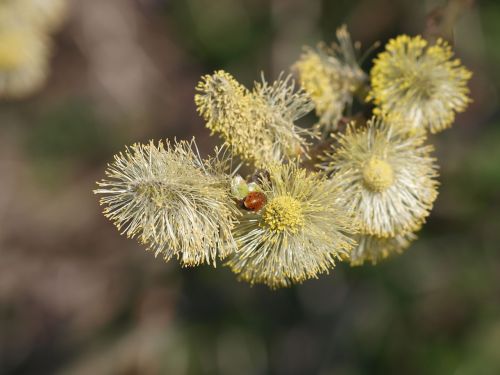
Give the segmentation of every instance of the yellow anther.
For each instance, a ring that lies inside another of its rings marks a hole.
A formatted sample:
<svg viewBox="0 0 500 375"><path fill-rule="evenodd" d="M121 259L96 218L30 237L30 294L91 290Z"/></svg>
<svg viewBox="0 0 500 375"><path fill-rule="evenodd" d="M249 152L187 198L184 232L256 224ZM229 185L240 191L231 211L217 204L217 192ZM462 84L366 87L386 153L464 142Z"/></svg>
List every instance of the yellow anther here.
<svg viewBox="0 0 500 375"><path fill-rule="evenodd" d="M371 158L365 165L363 169L363 176L364 182L367 188L375 192L381 192L387 189L393 184L394 180L394 175L393 170L390 164L383 160L375 158Z"/></svg>
<svg viewBox="0 0 500 375"><path fill-rule="evenodd" d="M272 198L265 207L265 210L263 214L263 219L266 225L271 229L275 231L288 231L292 233L297 233L300 228L304 225L304 217L300 202L289 196L285 195Z"/></svg>

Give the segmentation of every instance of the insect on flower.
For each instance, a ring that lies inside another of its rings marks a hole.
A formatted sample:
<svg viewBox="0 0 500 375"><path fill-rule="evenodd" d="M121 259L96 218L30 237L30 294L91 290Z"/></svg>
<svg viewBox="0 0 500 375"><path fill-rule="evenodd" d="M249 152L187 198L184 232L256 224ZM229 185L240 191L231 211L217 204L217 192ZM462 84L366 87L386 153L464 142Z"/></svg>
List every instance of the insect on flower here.
<svg viewBox="0 0 500 375"><path fill-rule="evenodd" d="M266 195L264 193L257 191L253 191L248 194L245 198L243 202L244 205L248 210L256 212L260 211L263 208L267 201Z"/></svg>
<svg viewBox="0 0 500 375"><path fill-rule="evenodd" d="M286 286L312 278L333 268L337 260L347 256L356 243L348 234L357 232L357 226L349 211L339 204L338 198L342 191L337 184L316 173L310 173L294 164L278 164L269 166L269 180L261 180L261 187L268 201L259 213L250 212L241 217L233 232L239 249L230 256L227 264L240 278L253 284L263 283L273 288Z"/></svg>

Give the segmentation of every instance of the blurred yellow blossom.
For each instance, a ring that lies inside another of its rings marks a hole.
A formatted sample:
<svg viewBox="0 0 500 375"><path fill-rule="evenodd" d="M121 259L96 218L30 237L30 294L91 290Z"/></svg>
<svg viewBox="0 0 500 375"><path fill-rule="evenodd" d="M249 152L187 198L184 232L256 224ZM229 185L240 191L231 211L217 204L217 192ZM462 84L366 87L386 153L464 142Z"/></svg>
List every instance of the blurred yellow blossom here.
<svg viewBox="0 0 500 375"><path fill-rule="evenodd" d="M32 93L39 89L44 83L48 75L48 59L50 55L50 42L46 37L35 30L27 27L10 25L7 27L0 26L0 98L18 98L23 97Z"/></svg>
<svg viewBox="0 0 500 375"><path fill-rule="evenodd" d="M319 117L318 126L325 135L336 129L339 121L343 115L345 108L352 104L354 94L367 80L367 76L358 65L355 50L345 25L337 30L338 43L329 48L324 44L320 44L317 49L307 48L300 58L294 65L299 75L300 84L311 97L315 106L316 113Z"/></svg>

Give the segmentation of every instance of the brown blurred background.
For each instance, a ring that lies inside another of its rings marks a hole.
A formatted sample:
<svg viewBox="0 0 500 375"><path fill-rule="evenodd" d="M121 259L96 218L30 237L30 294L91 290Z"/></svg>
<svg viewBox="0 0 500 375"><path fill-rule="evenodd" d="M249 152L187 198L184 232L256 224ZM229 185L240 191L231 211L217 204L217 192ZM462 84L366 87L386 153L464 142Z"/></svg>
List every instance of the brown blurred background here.
<svg viewBox="0 0 500 375"><path fill-rule="evenodd" d="M441 7L446 1L380 0L340 1L308 0L74 0L64 27L57 35L51 75L44 89L28 99L0 103L0 374L340 374L500 374L500 106L500 1L453 1L459 10L451 22ZM453 37L456 53L475 75L470 85L474 102L451 129L433 137L441 167L441 190L434 210L418 241L404 254L378 265L353 268L340 264L331 275L280 291L239 283L225 267L181 269L175 260L165 264L132 240L127 240L102 216L93 190L111 156L128 144L151 139L196 137L201 148L207 154L216 143L194 110L194 88L201 75L223 67L248 86L264 72L271 79L298 59L303 45L333 40L336 27L346 22L353 37L366 47L402 33L441 33Z"/></svg>

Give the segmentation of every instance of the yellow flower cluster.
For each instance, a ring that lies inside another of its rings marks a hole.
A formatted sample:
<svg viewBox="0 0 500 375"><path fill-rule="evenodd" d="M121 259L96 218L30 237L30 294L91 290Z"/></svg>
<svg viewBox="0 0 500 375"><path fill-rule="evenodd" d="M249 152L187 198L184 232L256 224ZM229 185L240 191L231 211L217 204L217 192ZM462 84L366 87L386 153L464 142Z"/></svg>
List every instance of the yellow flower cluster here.
<svg viewBox="0 0 500 375"><path fill-rule="evenodd" d="M56 30L64 19L66 8L66 0L2 0L0 4L0 98L23 98L33 93L42 87L48 75L51 52L50 34Z"/></svg>
<svg viewBox="0 0 500 375"><path fill-rule="evenodd" d="M308 47L294 66L299 75L300 83L311 97L314 103L316 112L319 118L317 126L326 137L332 131L337 129L338 123L344 114L344 110L352 104L353 96L363 85L367 81L367 76L358 65L354 48L349 34L345 26L337 30L338 43L329 48L323 43L314 49Z"/></svg>
<svg viewBox="0 0 500 375"><path fill-rule="evenodd" d="M437 133L451 126L455 117L455 113L464 111L470 101L467 83L471 76L471 72L461 65L460 60L453 58L453 53L448 43L440 39L432 46L420 36L412 38L406 35L402 35L389 41L384 52L380 53L375 60L371 73L371 81L372 87L368 97L376 104L378 113L399 116L405 123L405 127L410 130Z"/></svg>
<svg viewBox="0 0 500 375"><path fill-rule="evenodd" d="M346 205L354 205L354 211L360 224L360 232L357 238L359 243L358 248L352 253L357 255L351 259L354 264L362 263L362 254L366 254L366 259L375 262L377 257L384 258L392 252L399 252L410 243L401 239L413 238L412 232L419 230L428 215L437 196L437 166L434 159L430 154L434 147L425 144L425 134L411 135L400 126L389 124L382 119L375 117L367 122L366 127L358 128L350 125L345 133L337 136L338 146L333 150L327 152L325 169L332 175L343 174L342 184L345 193L342 197Z"/></svg>
<svg viewBox="0 0 500 375"><path fill-rule="evenodd" d="M450 126L455 118L455 113L465 110L470 101L467 83L472 74L454 57L451 48L446 42L440 39L432 46L420 36L412 37L403 35L389 41L384 51L376 58L372 69L368 99L375 103L374 113L379 117L371 118L364 127L349 126L345 133L334 136L338 142L335 148L327 151L323 167L331 174L343 173L345 177L346 204L354 204L361 230L356 237L358 244L350 256L351 265L361 265L365 260L374 263L394 253L398 253L408 247L429 214L437 194L437 169L436 160L430 156L433 147L427 144L426 132L436 133Z"/></svg>
<svg viewBox="0 0 500 375"><path fill-rule="evenodd" d="M223 172L217 158L203 160L199 157L195 143L193 142L163 143L136 144L117 155L106 171L107 178L98 183L99 188L94 192L105 195L99 202L106 206L104 213L126 237L136 238L150 250L167 260L176 256L184 266L191 266L203 263L215 263L217 257L223 258L235 251L235 243L232 237L231 230L239 212L231 199L228 189L228 177Z"/></svg>
<svg viewBox="0 0 500 375"><path fill-rule="evenodd" d="M272 84L268 84L263 77L261 82L256 84L251 92L234 79L228 72L218 71L211 75L204 76L196 88L199 93L194 97L199 112L207 122L206 126L214 133L218 133L233 152L257 167L264 167L269 163L296 159L304 155L308 144L308 137L311 133L297 126L294 122L312 110L312 105L308 96L302 90L294 91L295 86L290 76L283 79L281 77Z"/></svg>
<svg viewBox="0 0 500 375"><path fill-rule="evenodd" d="M238 245L238 250L229 259L228 264L235 273L239 274L240 278L251 283L265 283L273 288L285 286L312 278L331 269L335 265L335 261L347 256L356 242L348 235L357 231L356 223L353 219L351 210L340 203L343 192L339 185L331 182L318 173L309 173L292 162L291 164L276 164L268 166L269 178L263 178L258 181L268 201L261 212L250 212L242 215L234 231L234 237Z"/></svg>
<svg viewBox="0 0 500 375"><path fill-rule="evenodd" d="M176 256L182 265L215 264L217 259L226 259L225 264L241 279L253 284L262 283L274 288L289 286L331 271L338 261L347 261L354 266L368 262L375 263L391 255L400 253L409 246L429 215L438 192L436 159L432 156L433 146L428 144L427 131L435 132L450 126L456 112L463 111L470 101L466 84L471 74L453 57L449 45L439 39L433 46L420 37L401 36L391 41L376 59L370 77L361 70L350 37L345 28L337 30L338 43L331 48L308 49L294 65L303 88L298 90L290 76L269 83L263 78L250 91L224 70L203 76L196 89L195 103L208 128L224 140L224 150L217 150L214 157L205 160L200 157L194 142L136 145L117 155L106 171L107 178L98 183L105 215L126 235L135 238L166 260ZM364 99L367 92L376 107L369 119L350 111L355 97ZM319 118L317 125L311 129L302 127L297 121L313 109ZM247 177L236 174L242 163L251 168ZM18 56L3 59L3 66L15 65ZM352 120L344 129L337 126L343 116ZM233 156L239 159L238 167L233 167ZM318 129L323 133L323 139L316 137Z"/></svg>

